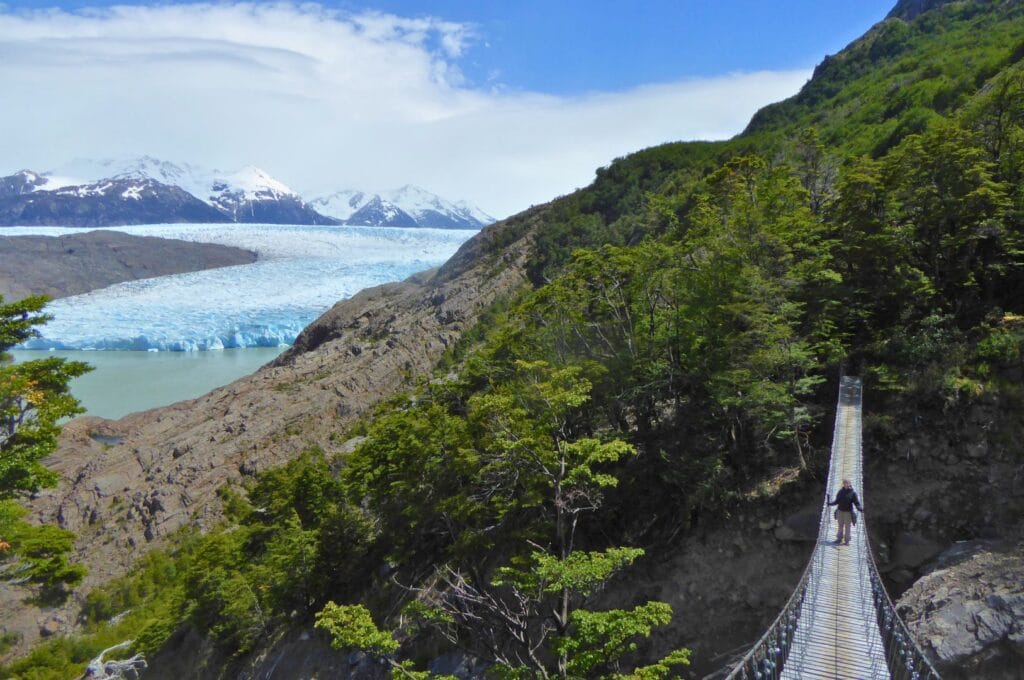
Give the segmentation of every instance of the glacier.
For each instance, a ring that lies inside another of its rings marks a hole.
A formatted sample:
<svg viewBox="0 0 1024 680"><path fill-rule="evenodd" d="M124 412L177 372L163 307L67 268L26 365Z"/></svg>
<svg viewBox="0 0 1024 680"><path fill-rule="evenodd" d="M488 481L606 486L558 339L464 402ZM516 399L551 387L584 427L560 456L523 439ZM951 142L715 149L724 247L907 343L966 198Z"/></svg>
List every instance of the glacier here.
<svg viewBox="0 0 1024 680"><path fill-rule="evenodd" d="M54 319L42 328L42 335L23 344L22 349L192 351L291 344L301 330L335 303L367 287L404 279L415 273L444 263L474 231L448 229L216 224L138 225L111 229L127 233L229 245L256 251L259 259L252 264L126 282L81 295L55 300L46 307ZM87 230L50 227L11 227L2 229L3 235L56 235Z"/></svg>

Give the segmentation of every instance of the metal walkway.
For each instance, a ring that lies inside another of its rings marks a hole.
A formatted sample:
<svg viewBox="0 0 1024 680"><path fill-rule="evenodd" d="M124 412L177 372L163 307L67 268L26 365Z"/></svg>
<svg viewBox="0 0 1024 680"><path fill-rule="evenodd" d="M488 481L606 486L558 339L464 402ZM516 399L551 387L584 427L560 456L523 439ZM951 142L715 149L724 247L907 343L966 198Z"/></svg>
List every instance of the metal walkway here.
<svg viewBox="0 0 1024 680"><path fill-rule="evenodd" d="M879 680L937 680L939 676L917 648L884 589L870 550L864 518L860 515L849 545L838 545L834 541L838 526L827 500L833 497L844 479L849 479L864 505L861 441L861 384L858 378L845 377L841 380L828 480L822 506L817 544L801 580L787 604L765 634L728 676L726 680Z"/></svg>

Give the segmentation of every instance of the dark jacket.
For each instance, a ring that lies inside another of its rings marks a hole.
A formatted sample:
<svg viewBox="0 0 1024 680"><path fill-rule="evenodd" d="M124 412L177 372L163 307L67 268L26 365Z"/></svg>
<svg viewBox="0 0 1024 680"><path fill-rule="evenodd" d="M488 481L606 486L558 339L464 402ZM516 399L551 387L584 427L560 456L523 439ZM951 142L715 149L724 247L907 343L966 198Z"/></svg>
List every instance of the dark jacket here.
<svg viewBox="0 0 1024 680"><path fill-rule="evenodd" d="M827 503L830 505L838 505L838 510L842 512L851 512L854 505L859 511L863 512L859 499L856 493L852 488L848 489L844 487L839 490L834 501Z"/></svg>

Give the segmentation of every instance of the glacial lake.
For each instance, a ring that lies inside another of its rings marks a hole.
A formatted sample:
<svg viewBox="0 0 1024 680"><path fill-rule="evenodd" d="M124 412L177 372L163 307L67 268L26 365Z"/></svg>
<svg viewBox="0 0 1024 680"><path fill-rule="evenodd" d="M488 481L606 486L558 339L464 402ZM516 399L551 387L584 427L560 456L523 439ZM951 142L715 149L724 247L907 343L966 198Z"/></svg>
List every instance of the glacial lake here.
<svg viewBox="0 0 1024 680"><path fill-rule="evenodd" d="M17 362L53 357L86 362L95 369L71 382L71 391L86 410L86 414L111 419L119 418L130 413L197 397L255 371L284 351L287 347L273 347L181 352L97 351L66 351L15 350L11 352Z"/></svg>
<svg viewBox="0 0 1024 680"><path fill-rule="evenodd" d="M126 282L84 294L51 301L46 310L54 319L40 329L42 334L14 352L20 361L48 355L79 359L96 366L96 370L76 380L71 390L92 415L110 418L195 397L247 375L277 356L305 327L339 301L369 287L400 280L444 263L476 231L414 228L224 224L177 224L118 227L114 230L134 234L222 244L257 251L256 263ZM0 229L2 235L53 235L90 230L47 227Z"/></svg>

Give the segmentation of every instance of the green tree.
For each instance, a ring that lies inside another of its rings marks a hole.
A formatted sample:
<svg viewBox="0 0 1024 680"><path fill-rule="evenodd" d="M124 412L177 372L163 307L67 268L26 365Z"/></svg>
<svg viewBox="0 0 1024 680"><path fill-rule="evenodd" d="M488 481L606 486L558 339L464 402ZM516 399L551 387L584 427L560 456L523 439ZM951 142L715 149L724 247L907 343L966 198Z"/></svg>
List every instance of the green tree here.
<svg viewBox="0 0 1024 680"><path fill-rule="evenodd" d="M57 475L40 464L41 459L53 452L60 429L58 424L61 419L82 412L78 402L69 394L68 384L70 380L91 370L86 363L50 358L14 364L6 350L38 334L37 327L51 318L41 312L46 302L46 297L30 297L15 303L5 304L0 296L0 498L9 498L23 491L33 492L56 483Z"/></svg>
<svg viewBox="0 0 1024 680"><path fill-rule="evenodd" d="M391 633L380 630L374 622L368 609L362 605L339 605L330 601L316 616L315 627L326 632L330 636L332 648L343 650L357 649L367 653L391 667L393 679L424 680L456 680L455 676L443 676L421 671L414 670L412 663L399 661L394 657L400 646Z"/></svg>
<svg viewBox="0 0 1024 680"><path fill-rule="evenodd" d="M964 327L980 320L983 308L997 296L995 262L1006 249L1004 214L1010 203L1006 185L995 178L995 167L973 134L955 122L946 121L932 126L925 134L911 136L887 157L885 165L886 181L896 206L892 216L895 226L913 239L912 263L926 275L940 297L936 301Z"/></svg>
<svg viewBox="0 0 1024 680"><path fill-rule="evenodd" d="M515 363L515 378L469 400L469 419L480 427L480 470L477 484L488 491L488 500L498 517L526 507L541 518L526 553L519 552L488 581L475 571L444 567L435 588L421 591L420 603L429 613L425 620L456 640L471 634L476 652L497 663L512 677L597 677L596 670L614 671L622 655L632 649L632 637L649 635L651 626L667 624L670 614L667 605L655 603L602 618L596 612L589 619L584 605L617 572L633 563L644 551L625 546L585 552L578 543L582 519L601 509L606 491L619 483L610 468L636 451L624 441L581 436L579 412L590 399L590 384L579 367L554 368L541 361ZM589 625L600 618L602 625Z"/></svg>
<svg viewBox="0 0 1024 680"><path fill-rule="evenodd" d="M39 597L45 602L65 596L65 586L78 584L84 576L85 568L68 563L68 556L73 546L73 534L55 527L31 525L22 520L26 513L16 502L17 495L57 484L57 475L40 462L56 449L60 419L82 412L68 388L70 380L91 370L86 363L50 358L14 364L8 349L38 334L38 327L51 318L42 312L46 302L46 297L37 296L6 304L0 296L0 543L10 547L0 552L0 574L14 582L30 583L40 586Z"/></svg>

